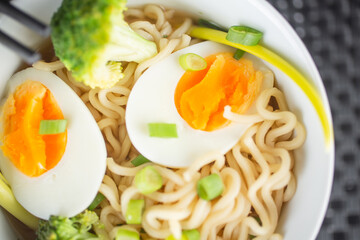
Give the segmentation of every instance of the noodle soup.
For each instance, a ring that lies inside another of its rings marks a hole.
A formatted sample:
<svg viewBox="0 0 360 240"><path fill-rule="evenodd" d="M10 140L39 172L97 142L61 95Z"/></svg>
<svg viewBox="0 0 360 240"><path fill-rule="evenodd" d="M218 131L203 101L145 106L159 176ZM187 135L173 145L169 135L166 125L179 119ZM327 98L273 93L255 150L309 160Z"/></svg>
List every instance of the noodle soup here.
<svg viewBox="0 0 360 240"><path fill-rule="evenodd" d="M264 120L253 124L243 136L239 136L239 142L225 154L209 154L186 169L170 168L154 165L155 169L161 174L164 180L164 185L159 191L146 195L139 193L133 185L134 177L142 167L134 167L130 162L140 154L132 144L127 133L124 116L129 95L133 86L147 68L174 52L201 41L185 34L195 21L186 14L180 13L172 9L152 4L130 9L124 13L132 28L143 37L156 43L159 53L149 61L140 64L130 63L123 65L126 76L114 87L106 90L92 89L82 84L75 82L71 75L60 63L38 63L33 66L39 69L49 68L73 89L84 102L97 122L105 140L108 154L107 171L99 191L106 197L96 211L112 239L120 227L142 232L142 239L164 239L171 235L179 239L183 229L198 229L202 239L246 239L256 237L260 239L294 239L292 234L277 225L287 220L289 211L285 210L285 217L280 218L284 203L290 201L296 192L298 175L293 169L298 167L299 158L309 156L298 150L295 155L293 150L300 148L305 141L306 131L301 122L305 121L305 125L308 132L307 118L289 110L288 103L293 107L294 103L285 91L285 97L281 89L282 83L277 79L284 76L275 71L276 87L259 93L257 108ZM206 201L198 197L196 191L197 180L216 172L223 181L225 191L214 201ZM125 213L130 199L144 199L146 205L141 225L126 226ZM313 236L315 230L310 230L304 238ZM234 121L239 116L234 115ZM295 199L296 204L300 201Z"/></svg>

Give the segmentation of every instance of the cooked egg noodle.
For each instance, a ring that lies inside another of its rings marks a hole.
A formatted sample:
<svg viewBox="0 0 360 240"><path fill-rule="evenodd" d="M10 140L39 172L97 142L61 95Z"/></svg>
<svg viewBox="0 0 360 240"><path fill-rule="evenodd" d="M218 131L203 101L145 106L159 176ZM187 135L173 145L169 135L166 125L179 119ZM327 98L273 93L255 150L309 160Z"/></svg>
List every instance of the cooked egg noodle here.
<svg viewBox="0 0 360 240"><path fill-rule="evenodd" d="M198 229L202 239L248 239L251 234L256 239L282 239L281 235L275 232L283 203L289 201L295 193L296 181L292 171L294 163L292 150L299 148L305 140L305 129L292 112L288 111L283 93L277 88L268 89L262 92L255 103L259 114L254 116L243 116L225 110L225 117L231 120L240 122L255 121L254 125L248 129L235 146L225 155L213 152L196 161L186 169L171 169L148 163L135 167L130 162L139 154L132 145L125 129L125 108L132 87L136 81L147 68L174 52L198 41L185 34L192 25L192 20L185 16L179 15L173 10L169 10L156 5L148 5L142 8L130 8L125 14L132 28L143 37L156 43L159 51L157 55L139 64L131 63L124 65L125 77L118 82L116 86L105 90L91 89L75 81L60 61L49 63L42 62L36 63L33 67L54 72L70 86L80 96L95 118L104 136L108 153L107 171L99 191L107 198L96 210L110 237L114 237L119 226L140 232L142 228L146 233L141 233L142 239L164 239L172 234L179 239L182 231L186 229ZM153 165L164 178L164 185L162 190L143 196L133 185L133 178L139 170L148 165ZM197 180L212 173L220 174L226 188L220 197L212 201L206 201L199 198L196 192L196 184ZM141 225L126 226L125 216L129 199L145 199L145 208ZM270 106L271 99L276 101L276 107Z"/></svg>

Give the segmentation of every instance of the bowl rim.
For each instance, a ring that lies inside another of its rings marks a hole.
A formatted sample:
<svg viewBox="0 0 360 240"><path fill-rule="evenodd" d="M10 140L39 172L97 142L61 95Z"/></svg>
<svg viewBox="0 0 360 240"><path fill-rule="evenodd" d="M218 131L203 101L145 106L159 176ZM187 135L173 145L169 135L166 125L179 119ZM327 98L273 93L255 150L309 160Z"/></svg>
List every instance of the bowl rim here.
<svg viewBox="0 0 360 240"><path fill-rule="evenodd" d="M330 108L330 104L322 78L316 65L314 60L306 46L294 29L281 13L272 5L268 1L262 0L252 0L252 3L257 6L258 9L265 10L269 11L276 19L276 20L280 22L292 36L291 37L297 41L296 43L301 49L305 55L307 61L309 66L311 67L311 71L315 74L315 78L317 82L316 89L320 92L321 96L331 127L333 137L328 147L329 157L329 169L330 173L327 180L328 183L326 187L325 198L326 203L322 205L321 214L318 219L314 228L312 239L316 238L319 232L326 214L329 203L334 179L335 159L335 144L333 124L333 120ZM310 80L314 83L314 78Z"/></svg>

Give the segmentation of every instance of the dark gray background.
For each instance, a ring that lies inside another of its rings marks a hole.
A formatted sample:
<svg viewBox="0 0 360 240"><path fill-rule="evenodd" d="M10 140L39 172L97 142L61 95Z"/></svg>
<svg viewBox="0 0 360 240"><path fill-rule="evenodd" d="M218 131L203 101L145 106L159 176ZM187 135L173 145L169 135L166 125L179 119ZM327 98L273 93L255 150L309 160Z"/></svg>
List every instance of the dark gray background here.
<svg viewBox="0 0 360 240"><path fill-rule="evenodd" d="M328 209L317 240L340 240L345 239L356 240L360 239L360 139L360 33L360 0L268 0L290 23L307 46L321 74L329 99L334 122L335 136L335 165L334 182Z"/></svg>

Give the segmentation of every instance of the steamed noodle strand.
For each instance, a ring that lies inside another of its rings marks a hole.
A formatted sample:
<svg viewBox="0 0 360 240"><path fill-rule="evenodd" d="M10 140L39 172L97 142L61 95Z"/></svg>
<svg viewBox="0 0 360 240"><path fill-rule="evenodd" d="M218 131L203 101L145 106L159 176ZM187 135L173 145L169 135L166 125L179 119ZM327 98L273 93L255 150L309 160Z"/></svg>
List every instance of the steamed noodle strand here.
<svg viewBox="0 0 360 240"><path fill-rule="evenodd" d="M103 201L97 211L111 239L115 236L119 227L139 231L143 228L146 233L142 233L142 239L163 239L172 234L179 239L183 229L198 229L202 240L209 239L248 239L250 235L256 239L283 239L275 231L283 203L289 201L295 193L296 182L292 169L294 165L292 151L303 144L305 137L305 129L297 120L295 115L288 110L284 96L278 88L267 89L261 93L256 102L257 115L243 116L233 113L227 106L224 116L230 120L245 123L254 123L241 138L237 144L225 155L213 152L196 160L188 169L172 169L148 163L135 167L129 162L139 154L131 143L126 131L125 122L125 107L132 87L136 81L147 68L174 52L200 40L190 38L186 33L192 25L192 19L180 16L175 17L176 13L156 5L148 5L141 9L131 8L125 14L134 30L145 38L154 41L157 45L159 52L156 56L140 64L128 63L124 65L125 77L118 82L116 86L106 90L92 89L76 82L60 61L49 63L39 62L34 65L35 68L54 72L70 86L80 96L95 118L105 138L108 154L106 175L99 191L106 197L107 201ZM132 184L134 177L139 170L148 165L154 166L164 179L164 188L154 193L142 196ZM215 201L206 201L199 198L196 191L196 181L212 173L218 173L223 181L225 189L221 196ZM131 199L144 199L146 207L141 225L126 226L124 214ZM269 103L276 101L276 108ZM176 23L171 19L182 19Z"/></svg>

